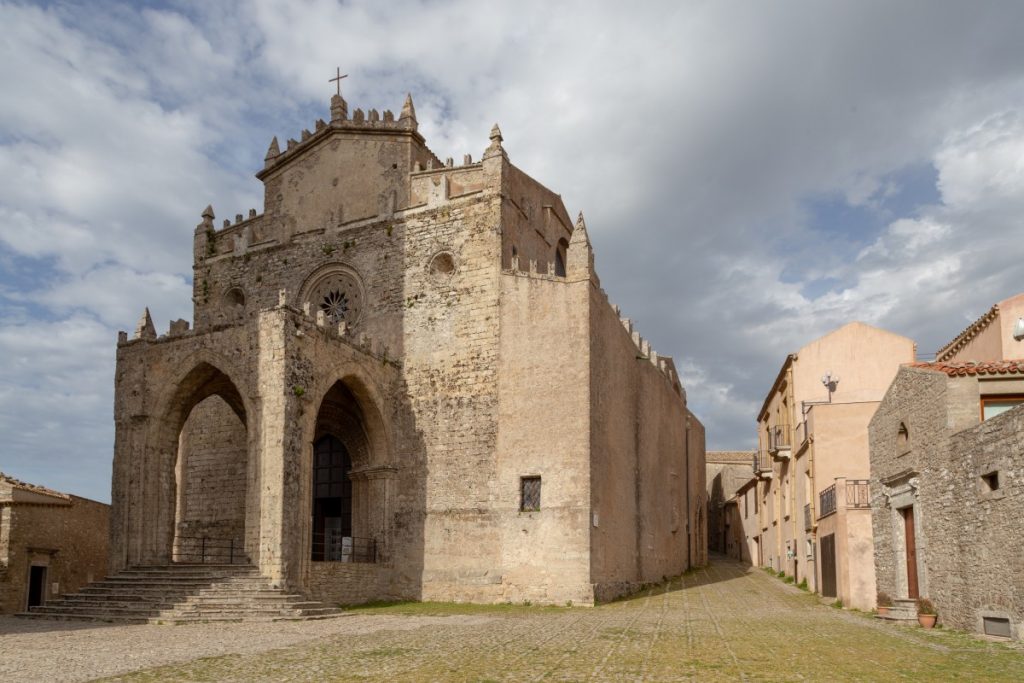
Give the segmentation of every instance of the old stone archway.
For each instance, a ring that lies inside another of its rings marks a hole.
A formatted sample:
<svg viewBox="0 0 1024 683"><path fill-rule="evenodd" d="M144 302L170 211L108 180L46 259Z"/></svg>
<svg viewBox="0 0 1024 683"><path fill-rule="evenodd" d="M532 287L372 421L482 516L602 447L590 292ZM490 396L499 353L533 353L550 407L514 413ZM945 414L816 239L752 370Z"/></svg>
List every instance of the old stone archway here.
<svg viewBox="0 0 1024 683"><path fill-rule="evenodd" d="M353 390L358 384L351 380L336 382L324 395L317 414L313 443L313 457L311 465L311 516L310 559L314 561L377 562L380 547L383 543L386 497L384 489L375 485L371 474L384 455L379 451L383 445L370 438L374 428L366 412L376 418L376 410L372 407L367 411Z"/></svg>
<svg viewBox="0 0 1024 683"><path fill-rule="evenodd" d="M147 481L146 507L156 512L146 524L152 528L154 541L146 563L248 563L258 535L258 504L253 505L248 411L241 394L227 374L207 361L199 363L179 381L167 402L156 436L154 478Z"/></svg>

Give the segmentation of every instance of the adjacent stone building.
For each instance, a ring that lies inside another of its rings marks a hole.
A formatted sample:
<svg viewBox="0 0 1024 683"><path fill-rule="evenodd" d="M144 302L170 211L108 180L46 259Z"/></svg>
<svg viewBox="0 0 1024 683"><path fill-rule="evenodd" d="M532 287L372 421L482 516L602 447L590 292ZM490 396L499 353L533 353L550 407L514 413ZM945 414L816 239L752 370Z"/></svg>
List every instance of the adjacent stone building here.
<svg viewBox="0 0 1024 683"><path fill-rule="evenodd" d="M928 597L937 605L941 622L956 628L1020 639L1024 633L1024 535L1019 522L1024 503L1024 361L1024 343L1013 336L1024 295L1000 303L940 351L936 362L912 364L900 370L870 423L871 483L877 589L897 599ZM991 359L996 353L1012 356L1008 359ZM1011 320L998 319L1012 310Z"/></svg>
<svg viewBox="0 0 1024 683"><path fill-rule="evenodd" d="M708 546L710 551L720 553L741 561L750 561L749 552L744 552L742 519L738 516L737 495L743 486L752 481L751 463L755 453L750 451L709 451L706 455L707 471L708 519Z"/></svg>
<svg viewBox="0 0 1024 683"><path fill-rule="evenodd" d="M861 609L873 609L876 598L869 485L868 423L901 364L915 361L915 346L911 339L855 321L811 342L785 360L758 416L758 451L752 465L759 482L743 495L754 495L753 515L748 501L744 501L744 537L755 564L783 572L824 596L840 598L845 605Z"/></svg>
<svg viewBox="0 0 1024 683"><path fill-rule="evenodd" d="M0 472L0 614L9 614L26 610L30 606L41 605L66 593L74 592L84 585L105 575L107 566L107 543L110 506L105 504L19 481Z"/></svg>
<svg viewBox="0 0 1024 683"><path fill-rule="evenodd" d="M706 562L704 435L671 359L656 353L601 290L584 219L571 220L559 196L511 164L496 125L481 161L437 159L420 134L411 97L399 113L349 110L340 93L331 99L331 116L282 146L274 138L258 177L265 185L264 211L239 214L218 228L208 206L194 234L194 325L178 320L159 338L147 310L133 338L122 333L117 352L111 567L197 562L249 562L275 585L334 603L389 598L591 604Z"/></svg>

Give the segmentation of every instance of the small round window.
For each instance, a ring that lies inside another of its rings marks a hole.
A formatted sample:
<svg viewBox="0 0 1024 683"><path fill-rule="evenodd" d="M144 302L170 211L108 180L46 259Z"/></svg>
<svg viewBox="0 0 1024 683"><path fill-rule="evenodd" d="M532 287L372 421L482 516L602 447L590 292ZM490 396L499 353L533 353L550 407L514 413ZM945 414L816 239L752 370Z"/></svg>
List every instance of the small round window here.
<svg viewBox="0 0 1024 683"><path fill-rule="evenodd" d="M440 278L449 278L454 274L456 267L455 259L450 252L440 252L434 256L429 265L429 271L432 276Z"/></svg>

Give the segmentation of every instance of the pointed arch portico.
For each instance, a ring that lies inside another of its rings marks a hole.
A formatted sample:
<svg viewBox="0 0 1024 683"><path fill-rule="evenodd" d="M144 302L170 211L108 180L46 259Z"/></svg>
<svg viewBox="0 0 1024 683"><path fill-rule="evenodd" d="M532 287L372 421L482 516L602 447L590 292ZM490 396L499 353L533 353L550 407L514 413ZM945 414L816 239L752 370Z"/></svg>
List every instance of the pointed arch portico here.
<svg viewBox="0 0 1024 683"><path fill-rule="evenodd" d="M305 411L302 430L308 437L305 441L300 470L303 474L299 495L299 508L305 511L299 546L303 565L308 568L308 563L343 559L331 553L328 536L333 525L344 530L345 537L354 539L355 561L381 561L388 556L388 519L391 512L391 481L395 470L382 393L358 361L354 360L343 368L320 378L313 393L312 409ZM332 455L340 461L340 456L333 451L338 445L344 452L346 470L344 481L337 482L339 487L350 486L350 498L344 498L342 504L349 507L341 512L338 520L331 520L336 510L332 485L322 480L324 460Z"/></svg>
<svg viewBox="0 0 1024 683"><path fill-rule="evenodd" d="M180 439L182 430L194 409L210 397L217 396L228 406L244 427L246 443L237 445L245 450L246 480L237 482L237 486L245 488L246 528L258 529L258 487L255 482L257 451L255 444L255 429L258 419L253 402L240 379L243 375L230 360L206 349L189 356L179 366L183 369L153 396L141 461L134 464L136 484L130 492L131 501L127 509L129 533L125 563L129 565L167 564L173 560L176 513L182 493L180 477L176 470L180 456ZM246 533L246 540L259 534Z"/></svg>

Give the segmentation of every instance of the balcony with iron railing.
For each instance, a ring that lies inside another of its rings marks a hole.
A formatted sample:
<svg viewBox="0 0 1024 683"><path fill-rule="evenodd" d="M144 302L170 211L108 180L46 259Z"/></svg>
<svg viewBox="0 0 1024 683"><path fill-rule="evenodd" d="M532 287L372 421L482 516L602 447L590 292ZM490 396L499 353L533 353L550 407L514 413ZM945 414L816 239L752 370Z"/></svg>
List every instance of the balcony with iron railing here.
<svg viewBox="0 0 1024 683"><path fill-rule="evenodd" d="M787 459L791 456L792 448L791 430L788 425L775 425L769 432L769 449L772 456L781 459Z"/></svg>
<svg viewBox="0 0 1024 683"><path fill-rule="evenodd" d="M848 509L869 509L871 506L870 493L870 480L846 480L846 505Z"/></svg>
<svg viewBox="0 0 1024 683"><path fill-rule="evenodd" d="M753 456L753 471L756 477L771 478L772 474L772 459L770 453L766 450L758 449Z"/></svg>
<svg viewBox="0 0 1024 683"><path fill-rule="evenodd" d="M819 518L823 518L836 512L836 488L834 484L819 492Z"/></svg>
<svg viewBox="0 0 1024 683"><path fill-rule="evenodd" d="M845 502L845 509L870 509L871 505L870 496L870 480L846 480L844 484ZM819 519L826 517L837 512L836 483L819 492Z"/></svg>

